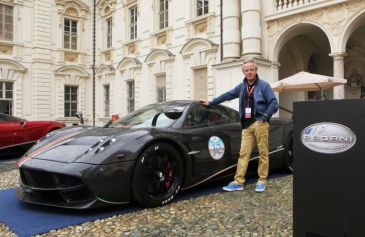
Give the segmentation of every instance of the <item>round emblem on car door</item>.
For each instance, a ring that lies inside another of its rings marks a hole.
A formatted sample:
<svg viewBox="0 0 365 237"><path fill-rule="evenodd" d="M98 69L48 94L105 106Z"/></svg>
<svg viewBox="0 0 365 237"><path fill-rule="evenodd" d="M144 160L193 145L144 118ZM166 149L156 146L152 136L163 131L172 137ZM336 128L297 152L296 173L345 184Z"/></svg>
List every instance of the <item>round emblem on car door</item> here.
<svg viewBox="0 0 365 237"><path fill-rule="evenodd" d="M225 146L223 140L216 136L211 136L208 142L208 147L210 154L213 159L218 160L222 158L224 154L225 150Z"/></svg>

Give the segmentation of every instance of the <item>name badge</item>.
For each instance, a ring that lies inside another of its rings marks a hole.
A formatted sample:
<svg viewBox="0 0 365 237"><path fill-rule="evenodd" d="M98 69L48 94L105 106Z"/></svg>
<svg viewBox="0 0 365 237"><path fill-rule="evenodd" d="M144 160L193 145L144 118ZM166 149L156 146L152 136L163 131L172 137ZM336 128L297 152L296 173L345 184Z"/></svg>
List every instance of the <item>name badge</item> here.
<svg viewBox="0 0 365 237"><path fill-rule="evenodd" d="M252 108L249 107L245 108L245 118L251 118L251 109Z"/></svg>

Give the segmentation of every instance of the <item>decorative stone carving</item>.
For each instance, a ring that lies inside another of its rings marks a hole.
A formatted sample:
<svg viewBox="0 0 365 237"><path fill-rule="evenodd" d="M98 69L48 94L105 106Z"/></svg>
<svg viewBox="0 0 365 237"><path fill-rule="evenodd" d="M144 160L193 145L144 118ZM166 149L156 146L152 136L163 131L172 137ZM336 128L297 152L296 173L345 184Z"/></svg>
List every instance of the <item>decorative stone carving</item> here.
<svg viewBox="0 0 365 237"><path fill-rule="evenodd" d="M72 62L77 62L78 56L78 54L76 53L66 52L65 51L64 56L65 61Z"/></svg>
<svg viewBox="0 0 365 237"><path fill-rule="evenodd" d="M124 0L123 3L124 6L133 4L137 2L137 0Z"/></svg>
<svg viewBox="0 0 365 237"><path fill-rule="evenodd" d="M14 4L14 0L3 0L1 1L7 4Z"/></svg>
<svg viewBox="0 0 365 237"><path fill-rule="evenodd" d="M109 14L110 14L116 10L116 0L100 0L97 4L100 11L102 12L103 16L104 17L105 17Z"/></svg>
<svg viewBox="0 0 365 237"><path fill-rule="evenodd" d="M188 21L186 21L186 34L187 38L194 38L195 35L208 34L206 35L214 34L215 28L215 13L209 13L195 18L194 18Z"/></svg>
<svg viewBox="0 0 365 237"><path fill-rule="evenodd" d="M270 37L272 37L276 36L279 31L278 22L277 20L272 20L274 21L269 21L267 27L268 33Z"/></svg>
<svg viewBox="0 0 365 237"><path fill-rule="evenodd" d="M169 46L172 42L172 29L169 27L166 28L160 31L152 33L152 47L162 46L164 45Z"/></svg>
<svg viewBox="0 0 365 237"><path fill-rule="evenodd" d="M278 19L267 21L267 27L270 37L276 37L285 29L290 25L295 23L299 23L304 21L309 22L320 22L334 38L338 37L339 33L343 31L343 28L348 20L360 11L365 8L365 1L358 0L354 0L347 4L339 4L327 7L326 9L316 9L300 13L301 17L297 14L288 15Z"/></svg>
<svg viewBox="0 0 365 237"><path fill-rule="evenodd" d="M166 38L167 38L166 34L162 34L162 35L157 36L157 45L162 45L166 43Z"/></svg>
<svg viewBox="0 0 365 237"><path fill-rule="evenodd" d="M207 32L207 23L206 21L195 25L195 31L194 29L195 35L197 35L202 34Z"/></svg>
<svg viewBox="0 0 365 237"><path fill-rule="evenodd" d="M6 54L11 55L12 53L13 47L10 45L0 44L0 53L2 54Z"/></svg>
<svg viewBox="0 0 365 237"><path fill-rule="evenodd" d="M110 8L108 5L106 8L105 6L104 13L106 15L108 15L110 12Z"/></svg>
<svg viewBox="0 0 365 237"><path fill-rule="evenodd" d="M111 51L109 50L105 52L104 55L104 60L106 61L110 61L111 59Z"/></svg>
<svg viewBox="0 0 365 237"><path fill-rule="evenodd" d="M129 45L128 48L128 54L134 54L136 50L136 48L135 44L131 44L133 45Z"/></svg>
<svg viewBox="0 0 365 237"><path fill-rule="evenodd" d="M69 8L67 8L65 12L65 15L71 16L78 17L78 15L79 15L77 10L75 8L71 7Z"/></svg>
<svg viewBox="0 0 365 237"><path fill-rule="evenodd" d="M58 8L61 9L66 9L67 7L71 7L75 9L79 9L84 12L88 12L90 11L90 7L82 1L78 0L56 0L56 5L61 7Z"/></svg>

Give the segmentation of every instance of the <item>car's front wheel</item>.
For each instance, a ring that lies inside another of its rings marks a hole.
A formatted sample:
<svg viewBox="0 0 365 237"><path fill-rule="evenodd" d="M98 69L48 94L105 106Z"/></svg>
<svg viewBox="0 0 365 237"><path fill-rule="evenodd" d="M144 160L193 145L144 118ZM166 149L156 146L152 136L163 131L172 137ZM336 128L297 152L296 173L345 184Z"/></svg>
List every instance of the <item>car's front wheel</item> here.
<svg viewBox="0 0 365 237"><path fill-rule="evenodd" d="M137 161L133 176L132 187L132 192L134 200L145 206L157 206L166 204L172 201L180 189L183 178L183 165L179 154L171 145L164 143L156 143L146 148Z"/></svg>

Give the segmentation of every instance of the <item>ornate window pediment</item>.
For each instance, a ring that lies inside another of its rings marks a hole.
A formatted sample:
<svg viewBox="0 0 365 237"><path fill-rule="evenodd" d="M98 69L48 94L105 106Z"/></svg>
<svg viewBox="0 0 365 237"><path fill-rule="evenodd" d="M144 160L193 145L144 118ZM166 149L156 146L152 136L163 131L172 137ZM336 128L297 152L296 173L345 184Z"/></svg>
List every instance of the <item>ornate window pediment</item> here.
<svg viewBox="0 0 365 237"><path fill-rule="evenodd" d="M138 0L123 0L122 3L123 1L123 6L125 6L129 7L131 5L136 4Z"/></svg>
<svg viewBox="0 0 365 237"><path fill-rule="evenodd" d="M85 15L86 13L90 12L90 7L86 4L80 0L55 0L56 4L63 13L63 14L68 15L73 15L77 17L81 17Z"/></svg>
<svg viewBox="0 0 365 237"><path fill-rule="evenodd" d="M126 57L122 59L118 65L117 69L121 71L123 71L127 69L134 68L141 68L142 64L141 63L138 59L134 58Z"/></svg>
<svg viewBox="0 0 365 237"><path fill-rule="evenodd" d="M183 47L181 51L181 54L184 56L190 55L196 52L200 52L215 51L218 49L218 45L211 41L211 40L200 38L196 38L188 41Z"/></svg>
<svg viewBox="0 0 365 237"><path fill-rule="evenodd" d="M2 69L1 72L5 71L4 70L4 68L23 73L27 70L26 68L17 62L12 60L6 59L0 59L0 68ZM3 78L5 77L1 76L2 79L5 79Z"/></svg>
<svg viewBox="0 0 365 237"><path fill-rule="evenodd" d="M153 63L157 61L167 61L174 60L175 56L175 55L171 53L171 51L164 49L154 49L148 54L145 60L146 63L149 64Z"/></svg>
<svg viewBox="0 0 365 237"><path fill-rule="evenodd" d="M107 17L114 13L116 9L116 5L117 1L115 0L100 0L97 4L97 6L99 9L101 13L102 17Z"/></svg>
<svg viewBox="0 0 365 237"><path fill-rule="evenodd" d="M73 75L78 76L81 78L89 78L90 76L90 74L83 68L82 67L73 65L74 66L65 66L61 67L56 70L55 71L55 75Z"/></svg>
<svg viewBox="0 0 365 237"><path fill-rule="evenodd" d="M96 74L96 75L100 76L101 75L111 74L115 74L115 68L111 65L102 65L97 69Z"/></svg>

